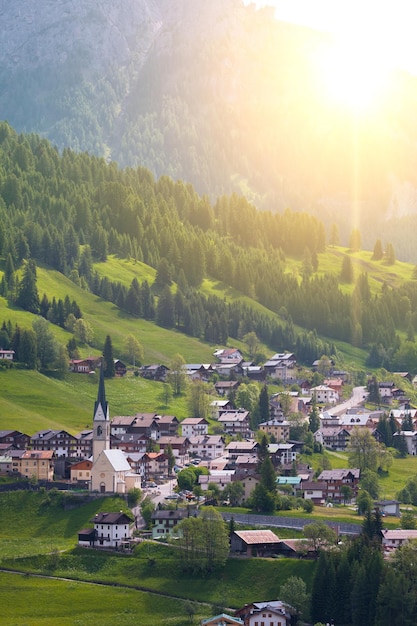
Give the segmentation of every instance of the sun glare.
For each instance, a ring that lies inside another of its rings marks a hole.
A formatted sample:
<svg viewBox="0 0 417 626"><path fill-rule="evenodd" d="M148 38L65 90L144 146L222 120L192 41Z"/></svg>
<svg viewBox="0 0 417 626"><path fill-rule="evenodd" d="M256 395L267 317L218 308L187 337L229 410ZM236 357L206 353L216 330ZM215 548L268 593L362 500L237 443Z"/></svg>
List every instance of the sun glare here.
<svg viewBox="0 0 417 626"><path fill-rule="evenodd" d="M347 43L341 40L327 47L319 59L319 79L325 99L332 103L347 107L358 113L362 113L376 107L388 88L389 65L379 52L374 53L370 45L363 47L351 41Z"/></svg>

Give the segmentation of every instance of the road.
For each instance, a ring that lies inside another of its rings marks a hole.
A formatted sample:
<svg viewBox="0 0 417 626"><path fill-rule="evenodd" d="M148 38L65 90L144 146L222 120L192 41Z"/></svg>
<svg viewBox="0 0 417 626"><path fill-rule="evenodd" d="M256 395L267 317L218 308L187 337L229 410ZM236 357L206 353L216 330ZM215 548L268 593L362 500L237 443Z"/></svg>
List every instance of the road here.
<svg viewBox="0 0 417 626"><path fill-rule="evenodd" d="M237 524L238 523L253 526L266 526L286 528L302 530L304 526L318 520L314 518L296 518L276 516L245 514L222 512L222 516L225 521L229 521L232 516ZM350 535L357 535L361 533L361 525L357 524L341 523L323 519L322 521L336 531L337 534Z"/></svg>
<svg viewBox="0 0 417 626"><path fill-rule="evenodd" d="M363 405L365 399L368 394L367 388L364 386L361 386L353 388L351 397L343 402L334 406L327 411L332 415L338 416L344 414L349 409L359 406Z"/></svg>

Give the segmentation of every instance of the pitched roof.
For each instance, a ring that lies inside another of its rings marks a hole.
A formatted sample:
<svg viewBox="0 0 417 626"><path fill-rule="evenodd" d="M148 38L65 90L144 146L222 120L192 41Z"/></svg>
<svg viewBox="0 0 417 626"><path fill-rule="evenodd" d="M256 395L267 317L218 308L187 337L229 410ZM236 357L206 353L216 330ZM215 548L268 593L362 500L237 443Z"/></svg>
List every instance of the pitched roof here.
<svg viewBox="0 0 417 626"><path fill-rule="evenodd" d="M108 449L102 451L99 456L104 455L108 460L112 466L114 471L131 471L131 468L127 460L125 454L121 450L115 449Z"/></svg>
<svg viewBox="0 0 417 626"><path fill-rule="evenodd" d="M130 517L125 513L121 511L117 512L103 512L96 514L92 521L93 523L110 524L128 524L132 521Z"/></svg>
<svg viewBox="0 0 417 626"><path fill-rule="evenodd" d="M277 543L281 540L270 530L247 530L243 531L234 531L237 536L241 539L248 545L252 545L260 543Z"/></svg>

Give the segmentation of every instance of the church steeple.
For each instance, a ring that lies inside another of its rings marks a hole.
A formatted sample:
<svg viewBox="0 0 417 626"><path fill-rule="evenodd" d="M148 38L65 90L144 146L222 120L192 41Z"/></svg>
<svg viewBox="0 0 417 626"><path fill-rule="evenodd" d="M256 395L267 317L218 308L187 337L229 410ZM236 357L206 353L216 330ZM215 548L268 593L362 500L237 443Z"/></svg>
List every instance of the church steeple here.
<svg viewBox="0 0 417 626"><path fill-rule="evenodd" d="M109 406L106 398L104 380L104 374L103 365L101 365L97 399L94 406L93 427L93 462L95 462L102 450L110 448L110 427Z"/></svg>

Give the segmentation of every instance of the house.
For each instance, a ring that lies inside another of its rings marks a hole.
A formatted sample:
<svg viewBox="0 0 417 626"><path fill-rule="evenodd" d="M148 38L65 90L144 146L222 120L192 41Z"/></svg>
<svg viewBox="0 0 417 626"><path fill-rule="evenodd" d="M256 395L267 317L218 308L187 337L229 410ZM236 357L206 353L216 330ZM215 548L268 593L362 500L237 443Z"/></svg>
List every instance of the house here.
<svg viewBox="0 0 417 626"><path fill-rule="evenodd" d="M336 404L339 399L339 394L335 390L330 387L326 385L319 385L310 389L313 395L315 393L316 402L320 404Z"/></svg>
<svg viewBox="0 0 417 626"><path fill-rule="evenodd" d="M214 369L211 364L185 364L184 368L187 374L187 377L191 380L199 380L203 382L208 382L213 375Z"/></svg>
<svg viewBox="0 0 417 626"><path fill-rule="evenodd" d="M273 419L266 422L259 423L259 429L269 435L274 437L275 441L279 442L283 441L284 442L288 440L290 435L290 424L287 420Z"/></svg>
<svg viewBox="0 0 417 626"><path fill-rule="evenodd" d="M81 373L88 374L94 372L100 366L102 358L101 356L95 357L91 356L84 359L71 359L69 363L70 371L77 373Z"/></svg>
<svg viewBox="0 0 417 626"><path fill-rule="evenodd" d="M410 530L400 529L390 530L382 529L382 545L385 552L390 552L397 549L399 547L412 540L417 540L417 530Z"/></svg>
<svg viewBox="0 0 417 626"><path fill-rule="evenodd" d="M392 399L395 386L393 382L379 382L378 385L380 396L383 401L388 402Z"/></svg>
<svg viewBox="0 0 417 626"><path fill-rule="evenodd" d="M326 484L326 489L323 495L326 500L332 500L341 504L345 499L343 492L343 486L349 486L352 490L352 497L356 498L358 490L358 486L360 477L360 469L354 468L356 469L343 469L323 470L318 477L318 481Z"/></svg>
<svg viewBox="0 0 417 626"><path fill-rule="evenodd" d="M171 535L173 530L177 525L181 521L189 515L188 511L184 508L180 509L158 509L153 512L151 518L153 526L152 527L152 538L155 539L165 538Z"/></svg>
<svg viewBox="0 0 417 626"><path fill-rule="evenodd" d="M398 517L400 517L400 502L396 500L382 500L376 501L374 503L375 508L378 508L382 515L388 515Z"/></svg>
<svg viewBox="0 0 417 626"><path fill-rule="evenodd" d="M417 454L417 432L411 431L399 431L393 434L394 437L404 437L407 447L407 451L409 455L416 456Z"/></svg>
<svg viewBox="0 0 417 626"><path fill-rule="evenodd" d="M243 364L242 367L243 371L243 375L247 377L248 379L260 382L266 381L266 374L265 370L263 366L250 364L250 365Z"/></svg>
<svg viewBox="0 0 417 626"><path fill-rule="evenodd" d="M302 480L301 476L277 476L276 483L278 491L284 486L290 486L292 490L292 495L295 496L297 491L300 487Z"/></svg>
<svg viewBox="0 0 417 626"><path fill-rule="evenodd" d="M177 417L172 415L157 415L155 418L158 428L159 432L159 436L174 436L178 434L179 421Z"/></svg>
<svg viewBox="0 0 417 626"><path fill-rule="evenodd" d="M30 439L30 444L33 450L50 450L54 451L56 457L63 457L70 458L76 456L77 446L78 442L77 437L72 435L64 430L53 430L47 429L35 433Z"/></svg>
<svg viewBox="0 0 417 626"><path fill-rule="evenodd" d="M261 477L256 471L251 471L241 470L237 469L235 474L232 480L239 480L242 484L244 488L243 501L246 501L251 495L256 485L260 483Z"/></svg>
<svg viewBox="0 0 417 626"><path fill-rule="evenodd" d="M30 436L16 430L0 430L0 444L8 444L12 445L16 449L25 449L29 446L30 442Z"/></svg>
<svg viewBox="0 0 417 626"><path fill-rule="evenodd" d="M13 350L0 349L0 359L1 359L9 361L13 361L15 351Z"/></svg>
<svg viewBox="0 0 417 626"><path fill-rule="evenodd" d="M160 437L158 441L159 446L161 451L166 451L169 445L171 447L172 451L175 457L177 464L182 465L188 461L189 455L189 451L190 443L188 437L176 436L170 437Z"/></svg>
<svg viewBox="0 0 417 626"><path fill-rule="evenodd" d="M158 415L155 413L137 413L132 416L116 416L111 420L110 429L111 434L118 437L119 435L128 434L139 434L148 439L158 440L159 434Z"/></svg>
<svg viewBox="0 0 417 626"><path fill-rule="evenodd" d="M93 464L91 460L82 460L82 461L72 464L70 470L70 477L71 483L80 482L90 482L91 476L91 470Z"/></svg>
<svg viewBox="0 0 417 626"><path fill-rule="evenodd" d="M350 437L350 433L347 429L340 426L322 426L319 430L314 433L314 440L327 448L336 451L344 451L348 444Z"/></svg>
<svg viewBox="0 0 417 626"><path fill-rule="evenodd" d="M132 519L126 514L121 511L117 513L109 513L105 512L96 514L93 520L91 520L94 524L94 529L84 529L79 532L78 539L78 545L86 547L119 548L131 540L133 529Z"/></svg>
<svg viewBox="0 0 417 626"><path fill-rule="evenodd" d="M238 377L243 376L244 372L240 360L237 359L233 361L231 359L220 363L214 364L214 370L220 377L227 378L233 375Z"/></svg>
<svg viewBox="0 0 417 626"><path fill-rule="evenodd" d="M0 473L6 473L12 476L17 476L20 472L20 460L23 455L26 451L24 450L19 450L12 448L7 449L9 450L1 450L0 454L3 459L2 463L0 463Z"/></svg>
<svg viewBox="0 0 417 626"><path fill-rule="evenodd" d="M277 601L257 602L246 605L234 613L243 620L245 626L254 626L264 624L264 626L290 626L293 622L293 616L296 615L296 610L289 604L276 600Z"/></svg>
<svg viewBox="0 0 417 626"><path fill-rule="evenodd" d="M143 471L143 478L146 480L152 479L161 478L168 475L168 456L163 452L145 452L142 457Z"/></svg>
<svg viewBox="0 0 417 626"><path fill-rule="evenodd" d="M111 438L111 448L121 450L126 453L132 453L139 452L143 453L146 452L148 440L143 434L133 433L128 433Z"/></svg>
<svg viewBox="0 0 417 626"><path fill-rule="evenodd" d="M141 367L139 371L141 376L147 379L164 382L166 379L169 371L168 367L162 364L153 364L151 365L146 365Z"/></svg>
<svg viewBox="0 0 417 626"><path fill-rule="evenodd" d="M325 482L313 481L304 481L299 485L299 490L305 500L311 500L314 505L320 506L325 504L325 497L327 490L327 486Z"/></svg>
<svg viewBox="0 0 417 626"><path fill-rule="evenodd" d="M329 387L333 389L337 393L339 397L341 397L343 390L344 382L342 378L325 378L323 382L324 385Z"/></svg>
<svg viewBox="0 0 417 626"><path fill-rule="evenodd" d="M30 451L25 451L19 460L19 472L23 477L30 478L34 478L39 481L52 481L54 477L54 460L55 456L53 450L46 450L42 451L36 450L28 450Z"/></svg>
<svg viewBox="0 0 417 626"><path fill-rule="evenodd" d="M297 452L295 444L288 442L289 443L269 444L268 449L270 453L274 466L279 465L283 465L287 464L292 463L296 460L297 456Z"/></svg>
<svg viewBox="0 0 417 626"><path fill-rule="evenodd" d="M209 475L205 474L201 474L198 478L198 483L203 491L208 491L210 483L217 485L222 492L223 488L232 481L234 470L212 470Z"/></svg>
<svg viewBox="0 0 417 626"><path fill-rule="evenodd" d="M233 469L240 470L253 471L257 470L259 463L259 459L257 454L241 454L237 456L236 460L227 466Z"/></svg>
<svg viewBox="0 0 417 626"><path fill-rule="evenodd" d="M241 408L236 410L223 411L219 417L218 422L223 426L224 432L233 436L239 434L243 437L250 437L252 433L250 426L250 419L249 412L246 410Z"/></svg>
<svg viewBox="0 0 417 626"><path fill-rule="evenodd" d="M82 459L88 459L92 457L93 439L93 429L86 429L75 435L77 441L75 451L75 457Z"/></svg>
<svg viewBox="0 0 417 626"><path fill-rule="evenodd" d="M271 530L245 530L243 531L234 531L231 537L231 552L245 554L250 557L253 556L261 556L259 557L271 556L277 553L280 540Z"/></svg>
<svg viewBox="0 0 417 626"><path fill-rule="evenodd" d="M217 381L214 386L217 394L221 396L229 396L233 393L236 392L240 384L240 381Z"/></svg>
<svg viewBox="0 0 417 626"><path fill-rule="evenodd" d="M206 419L202 418L191 418L185 418L181 423L181 432L182 436L186 437L190 437L208 434L208 426L209 424Z"/></svg>
<svg viewBox="0 0 417 626"><path fill-rule="evenodd" d="M210 403L211 413L213 419L218 419L219 415L223 411L229 410L233 408L231 403L230 401L226 399L227 400L215 400Z"/></svg>
<svg viewBox="0 0 417 626"><path fill-rule="evenodd" d="M223 437L220 435L200 435L198 436L193 436L189 437L190 446L189 447L189 456L210 460L220 457L224 454L225 444Z"/></svg>
<svg viewBox="0 0 417 626"><path fill-rule="evenodd" d="M118 377L122 377L126 375L127 369L126 364L120 360L118 359L114 359L115 376Z"/></svg>
<svg viewBox="0 0 417 626"><path fill-rule="evenodd" d="M257 453L259 446L258 442L254 440L249 441L232 441L227 445L225 449L227 456L229 462L236 462L238 456L248 454Z"/></svg>
<svg viewBox="0 0 417 626"><path fill-rule="evenodd" d="M201 626L243 626L244 622L240 618L231 616L225 613L221 613L213 617L201 620Z"/></svg>
<svg viewBox="0 0 417 626"><path fill-rule="evenodd" d="M224 348L222 349L217 349L213 354L220 362L231 361L229 360L239 361L243 361L243 357L239 349L235 348Z"/></svg>

